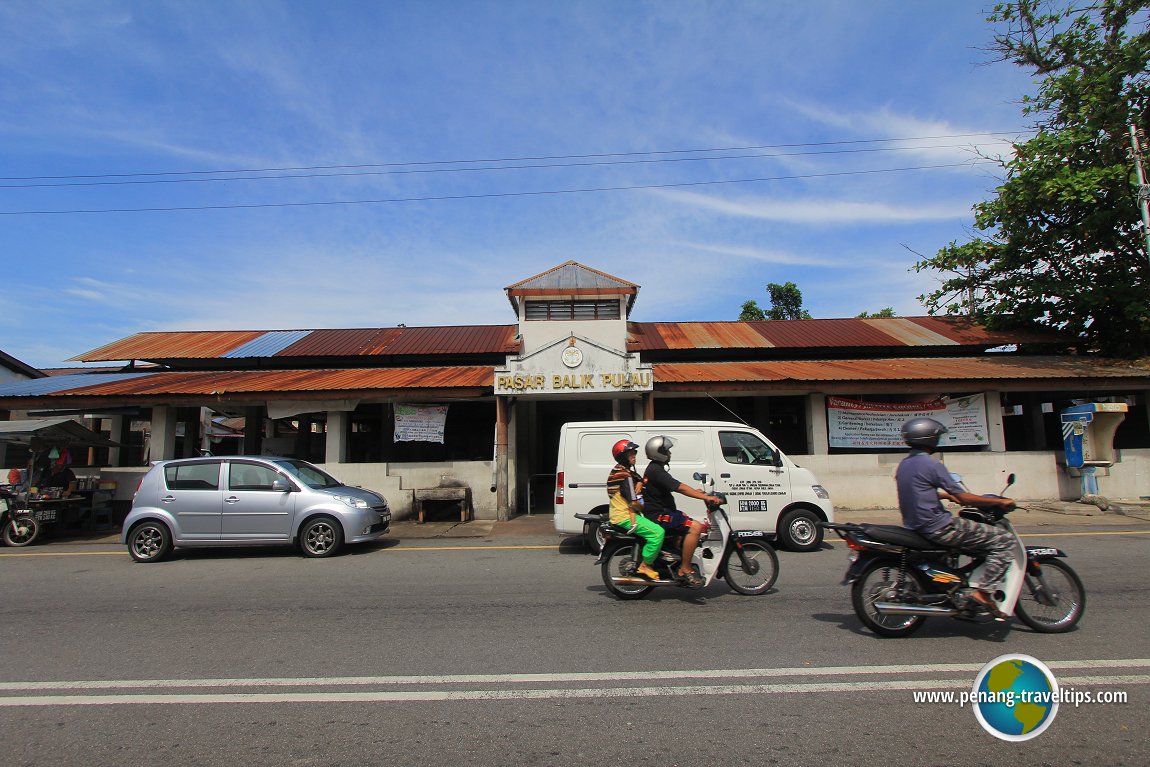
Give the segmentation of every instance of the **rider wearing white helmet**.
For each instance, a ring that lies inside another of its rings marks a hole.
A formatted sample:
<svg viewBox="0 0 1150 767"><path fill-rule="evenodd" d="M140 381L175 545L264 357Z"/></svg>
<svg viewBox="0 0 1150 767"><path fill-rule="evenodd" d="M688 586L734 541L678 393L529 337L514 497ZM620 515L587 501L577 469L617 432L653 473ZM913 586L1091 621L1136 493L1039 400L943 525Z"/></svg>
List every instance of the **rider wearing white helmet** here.
<svg viewBox="0 0 1150 767"><path fill-rule="evenodd" d="M644 474L645 499L644 514L658 523L669 533L683 535L682 557L677 576L690 587L697 588L703 586L703 581L691 567L691 560L705 526L677 510L674 497L676 492L687 496L716 504L720 503L721 499L681 483L670 474L668 467L674 442L669 436L656 436L649 439L645 446L645 454L651 461Z"/></svg>

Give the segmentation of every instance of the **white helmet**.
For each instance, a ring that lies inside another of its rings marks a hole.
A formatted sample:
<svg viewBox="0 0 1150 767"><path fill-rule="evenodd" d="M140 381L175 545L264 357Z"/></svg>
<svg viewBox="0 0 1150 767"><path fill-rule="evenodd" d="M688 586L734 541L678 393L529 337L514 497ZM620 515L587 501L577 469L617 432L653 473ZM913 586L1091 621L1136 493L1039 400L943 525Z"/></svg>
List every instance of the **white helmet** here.
<svg viewBox="0 0 1150 767"><path fill-rule="evenodd" d="M645 454L649 460L664 463L668 463L671 458L670 450L674 447L674 442L670 437L661 435L650 438L645 445Z"/></svg>

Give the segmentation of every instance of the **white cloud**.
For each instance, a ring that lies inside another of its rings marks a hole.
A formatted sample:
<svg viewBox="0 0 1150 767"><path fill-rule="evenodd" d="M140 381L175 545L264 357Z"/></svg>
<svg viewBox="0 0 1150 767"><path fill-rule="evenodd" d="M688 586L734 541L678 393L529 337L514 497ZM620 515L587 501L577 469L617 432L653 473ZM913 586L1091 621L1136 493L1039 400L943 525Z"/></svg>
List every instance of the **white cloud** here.
<svg viewBox="0 0 1150 767"><path fill-rule="evenodd" d="M838 226L852 224L883 224L893 222L933 221L951 219L970 218L970 202L898 205L887 203L829 199L801 199L753 198L733 199L676 190L657 190L653 193L696 210L708 211L725 216L757 219L796 224L817 224L821 226Z"/></svg>

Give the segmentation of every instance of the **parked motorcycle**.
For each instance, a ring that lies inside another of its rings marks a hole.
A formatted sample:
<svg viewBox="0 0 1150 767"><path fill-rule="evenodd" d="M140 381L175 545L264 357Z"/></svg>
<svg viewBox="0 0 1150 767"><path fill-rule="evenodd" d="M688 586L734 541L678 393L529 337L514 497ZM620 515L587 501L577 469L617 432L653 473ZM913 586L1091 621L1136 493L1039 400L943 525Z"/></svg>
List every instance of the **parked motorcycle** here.
<svg viewBox="0 0 1150 767"><path fill-rule="evenodd" d="M16 547L27 546L34 542L41 532L41 525L35 518L32 511L23 507L16 497L9 495L0 495L0 526L3 530L0 534L5 545Z"/></svg>
<svg viewBox="0 0 1150 767"><path fill-rule="evenodd" d="M778 559L765 531L734 531L723 505L706 502L709 524L692 559L692 566L704 581L703 589L721 576L735 592L747 595L763 595L772 588L778 576ZM653 581L639 575L637 571L644 539L606 522L602 527L604 538L603 548L595 564L600 565L603 581L608 590L621 599L640 599L659 587L687 587L676 575L681 559L681 537L668 536L653 566L660 574L659 580ZM714 481L705 474L695 473L693 479L706 483L709 493L726 501L725 495L713 492Z"/></svg>
<svg viewBox="0 0 1150 767"><path fill-rule="evenodd" d="M999 527L1015 538L1014 557L993 596L1000 615L996 616L970 595L969 578L983 564L980 558L959 565L964 558L958 550L939 545L906 528L895 525L822 523L823 527L836 531L850 549L850 564L843 583L851 586L852 605L859 619L874 632L885 637L905 637L918 630L927 617L951 617L962 620L987 621L1014 616L1037 633L1060 633L1072 630L1081 619L1085 608L1085 589L1077 573L1063 560L1067 554L1056 548L1024 545L1007 517L1010 508L977 509L967 507L959 513L964 518ZM999 498L1016 479L1011 473ZM961 484L961 477L951 475Z"/></svg>

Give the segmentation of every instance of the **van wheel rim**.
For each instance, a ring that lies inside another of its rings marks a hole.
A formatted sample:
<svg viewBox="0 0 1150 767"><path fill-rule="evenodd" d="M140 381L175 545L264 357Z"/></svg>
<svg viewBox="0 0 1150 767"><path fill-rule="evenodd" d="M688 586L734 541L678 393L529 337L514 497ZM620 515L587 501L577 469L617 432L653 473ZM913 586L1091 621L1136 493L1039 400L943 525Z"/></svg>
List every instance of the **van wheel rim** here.
<svg viewBox="0 0 1150 767"><path fill-rule="evenodd" d="M806 545L810 543L815 539L817 532L815 525L809 520L805 518L798 518L791 523L790 530L791 537L798 545Z"/></svg>

